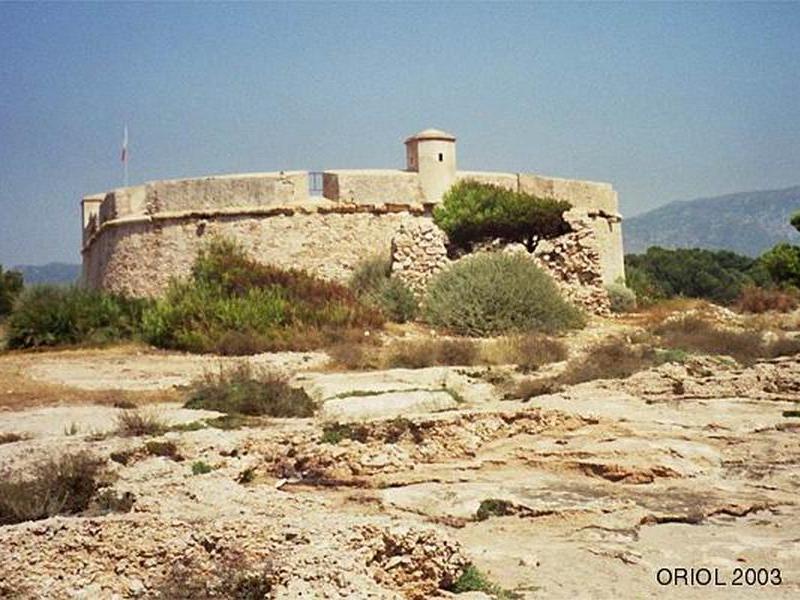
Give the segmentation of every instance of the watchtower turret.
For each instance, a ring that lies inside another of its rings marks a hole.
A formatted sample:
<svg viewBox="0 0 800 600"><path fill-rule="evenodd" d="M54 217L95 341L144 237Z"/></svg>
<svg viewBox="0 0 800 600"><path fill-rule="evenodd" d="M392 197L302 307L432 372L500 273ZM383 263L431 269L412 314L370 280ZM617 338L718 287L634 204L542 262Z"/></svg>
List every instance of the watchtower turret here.
<svg viewBox="0 0 800 600"><path fill-rule="evenodd" d="M418 172L422 190L427 202L435 203L441 201L442 196L456 180L456 153L455 136L437 129L426 129L406 139L407 171Z"/></svg>

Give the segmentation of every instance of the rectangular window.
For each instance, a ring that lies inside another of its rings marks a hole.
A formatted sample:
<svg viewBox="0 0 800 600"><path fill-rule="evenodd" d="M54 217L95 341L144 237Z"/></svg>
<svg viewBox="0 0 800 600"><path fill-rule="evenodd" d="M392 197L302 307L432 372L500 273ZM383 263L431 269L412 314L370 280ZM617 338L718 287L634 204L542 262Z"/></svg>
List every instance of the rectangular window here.
<svg viewBox="0 0 800 600"><path fill-rule="evenodd" d="M443 162L443 153L439 153L438 156L439 162Z"/></svg>

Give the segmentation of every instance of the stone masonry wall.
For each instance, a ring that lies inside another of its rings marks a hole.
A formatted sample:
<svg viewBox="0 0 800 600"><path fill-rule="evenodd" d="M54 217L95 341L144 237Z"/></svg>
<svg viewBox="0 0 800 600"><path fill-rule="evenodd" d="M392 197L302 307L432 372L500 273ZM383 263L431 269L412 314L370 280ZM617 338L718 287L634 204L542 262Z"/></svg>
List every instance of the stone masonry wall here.
<svg viewBox="0 0 800 600"><path fill-rule="evenodd" d="M574 231L558 238L540 241L531 257L537 264L550 275L565 298L591 314L606 315L610 313L610 302L604 286L601 259L594 228L589 218L580 211L570 211L564 216ZM392 241L392 273L403 280L418 296L422 295L431 277L454 262L447 258L447 236L430 219L401 224ZM481 251L528 252L521 244L499 245L488 244Z"/></svg>
<svg viewBox="0 0 800 600"><path fill-rule="evenodd" d="M396 212L367 207L359 211L308 208L302 211L296 208L276 209L273 213L216 215L204 218L195 214L157 219L126 222L101 229L84 251L84 280L91 287L139 296L157 296L165 292L171 277L188 277L194 259L202 245L215 236L237 239L255 260L288 268L300 268L322 277L345 282L359 260L377 254L390 257L392 235L402 224L424 219L421 210L408 209Z"/></svg>
<svg viewBox="0 0 800 600"><path fill-rule="evenodd" d="M402 222L394 235L391 246L392 254L392 273L405 282L418 297L422 295L430 278L449 264L446 247L447 235L429 219L421 220Z"/></svg>

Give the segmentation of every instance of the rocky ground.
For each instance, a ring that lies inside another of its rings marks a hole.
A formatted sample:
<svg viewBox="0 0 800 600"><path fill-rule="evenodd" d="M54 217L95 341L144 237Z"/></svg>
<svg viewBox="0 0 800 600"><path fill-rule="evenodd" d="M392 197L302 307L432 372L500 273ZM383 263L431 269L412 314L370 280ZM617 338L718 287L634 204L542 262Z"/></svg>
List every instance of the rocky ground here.
<svg viewBox="0 0 800 600"><path fill-rule="evenodd" d="M0 597L43 598L131 598L204 597L193 586L221 578L232 568L264 575L278 598L444 598L467 564L472 563L512 597L533 598L787 598L800 596L800 418L783 416L800 402L800 356L758 362L747 369L724 359L700 357L647 370L624 380L592 381L525 402L506 400L485 367L450 367L358 373L326 372L324 354L267 355L253 360L287 371L322 407L315 419L263 419L249 427L229 431L211 428L170 432L158 438L176 443L179 457L150 456L143 448L145 439L112 435L120 408L113 407L114 394L148 394L148 409L170 424L199 421L217 414L184 409L169 394L206 368L216 368L216 360L118 348L107 351L10 355L0 359L0 372L50 394L64 389L70 403L22 408L11 401L0 415L0 432L22 433L28 438L0 445L0 473L4 478L49 455L85 449L104 459L128 451L126 464L108 460L112 494L133 499L130 512L108 512L96 506L85 514L0 527ZM676 585L674 568L707 569L727 586ZM101 405L76 403L79 391L107 393ZM192 474L198 460L212 468L208 473Z"/></svg>

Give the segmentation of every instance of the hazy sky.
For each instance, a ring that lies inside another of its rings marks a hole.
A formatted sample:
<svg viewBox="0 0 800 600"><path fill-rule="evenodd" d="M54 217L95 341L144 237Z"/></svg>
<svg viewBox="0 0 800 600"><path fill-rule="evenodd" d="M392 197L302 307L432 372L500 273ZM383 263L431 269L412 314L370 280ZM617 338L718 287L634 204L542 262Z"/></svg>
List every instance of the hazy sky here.
<svg viewBox="0 0 800 600"><path fill-rule="evenodd" d="M79 261L79 197L121 185L120 147L124 122L130 127L130 182L218 173L294 169L404 167L403 138L420 129L437 126L457 135L460 169L520 171L613 182L620 195L623 214L630 216L672 200L755 189L779 188L800 183L800 4L327 4L0 4L0 264Z"/></svg>

